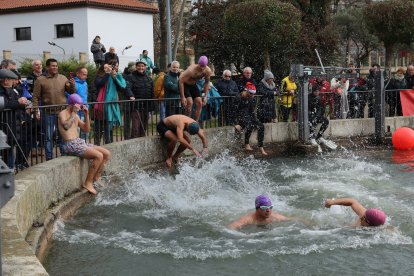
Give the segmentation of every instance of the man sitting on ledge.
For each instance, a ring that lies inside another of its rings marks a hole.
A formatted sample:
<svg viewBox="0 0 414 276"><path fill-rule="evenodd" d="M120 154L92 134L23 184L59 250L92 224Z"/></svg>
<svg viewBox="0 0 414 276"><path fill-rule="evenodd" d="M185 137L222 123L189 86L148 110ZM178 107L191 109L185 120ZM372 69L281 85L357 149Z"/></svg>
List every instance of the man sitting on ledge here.
<svg viewBox="0 0 414 276"><path fill-rule="evenodd" d="M202 129L200 129L199 125L196 121L191 118L184 115L172 115L160 121L157 126L157 130L161 137L165 137L168 141L166 164L168 168L172 167L173 162L178 163L181 153L186 149L193 151L195 155L199 157L202 153L207 153L208 149L207 139L205 137ZM203 145L203 148L200 154L191 144L191 141L189 136L184 131L188 132L191 136L197 134L201 140ZM173 156L173 152L175 148L177 142L181 143Z"/></svg>
<svg viewBox="0 0 414 276"><path fill-rule="evenodd" d="M87 176L85 181L83 187L93 194L97 193L93 185L93 181L99 183L102 171L106 162L111 158L111 153L105 148L86 143L84 139L79 138L78 127L85 133L90 131L90 122L88 109L83 103L82 98L77 94L71 94L69 97L69 104L66 109L62 110L59 114L58 119L58 123L59 131L64 142L63 145L63 153L84 158L93 160L89 168ZM78 113L81 109L84 112L85 122L79 119Z"/></svg>

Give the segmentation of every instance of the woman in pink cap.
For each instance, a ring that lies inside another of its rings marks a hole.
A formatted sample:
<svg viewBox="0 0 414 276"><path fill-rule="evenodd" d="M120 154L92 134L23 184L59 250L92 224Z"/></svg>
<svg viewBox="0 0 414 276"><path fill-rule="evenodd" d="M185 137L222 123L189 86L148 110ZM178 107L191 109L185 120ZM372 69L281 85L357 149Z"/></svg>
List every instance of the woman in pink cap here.
<svg viewBox="0 0 414 276"><path fill-rule="evenodd" d="M355 223L355 226L379 226L384 224L386 220L386 214L382 211L378 209L373 208L369 209L365 209L357 200L350 198L340 198L338 199L327 199L325 202L325 207L329 208L333 205L351 206L354 212L358 215L358 219Z"/></svg>

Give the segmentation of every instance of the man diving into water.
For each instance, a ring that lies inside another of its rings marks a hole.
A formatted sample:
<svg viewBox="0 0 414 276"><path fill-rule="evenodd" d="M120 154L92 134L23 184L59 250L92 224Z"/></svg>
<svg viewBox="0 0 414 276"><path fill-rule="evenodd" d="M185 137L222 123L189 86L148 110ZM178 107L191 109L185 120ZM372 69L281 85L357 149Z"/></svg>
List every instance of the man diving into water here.
<svg viewBox="0 0 414 276"><path fill-rule="evenodd" d="M196 156L200 156L204 153L208 153L208 145L207 140L202 130L197 122L191 118L184 115L172 115L160 121L157 126L157 130L160 135L168 140L166 164L167 168L172 168L173 162L178 163L181 153L186 149L193 151ZM191 144L190 136L187 133L191 135L197 134L203 144L203 148L200 154ZM174 155L173 154L177 141L180 143Z"/></svg>

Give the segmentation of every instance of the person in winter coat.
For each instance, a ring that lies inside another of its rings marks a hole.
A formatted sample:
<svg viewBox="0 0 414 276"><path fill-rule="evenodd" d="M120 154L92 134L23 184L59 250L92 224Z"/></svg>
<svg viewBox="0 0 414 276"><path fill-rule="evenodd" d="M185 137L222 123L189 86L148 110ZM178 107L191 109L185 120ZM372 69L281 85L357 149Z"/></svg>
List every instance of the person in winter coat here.
<svg viewBox="0 0 414 276"><path fill-rule="evenodd" d="M280 89L280 93L281 95L279 99L280 112L281 112L283 122L287 122L289 118L289 116L293 109L294 105L294 100L297 88L294 77L290 73L290 75L284 78L281 83Z"/></svg>
<svg viewBox="0 0 414 276"><path fill-rule="evenodd" d="M145 74L146 65L145 61L140 60L136 62L136 71L131 74L127 78L127 85L126 92L128 97L132 97L136 99L141 101L136 102L133 109L131 113L132 125L131 138L143 137L147 135L149 112L154 111L154 105L153 101L145 101L149 99L154 99L153 80Z"/></svg>
<svg viewBox="0 0 414 276"><path fill-rule="evenodd" d="M240 132L245 128L245 142L244 146L245 150L249 151L253 150L249 143L250 137L253 131L253 130L257 129L258 133L257 135L259 150L263 155L267 155L263 147L264 135L264 125L256 118L254 110L255 110L256 102L254 95L256 92L256 88L253 83L247 82L244 91L235 98L235 108L236 112L235 127L236 131Z"/></svg>
<svg viewBox="0 0 414 276"><path fill-rule="evenodd" d="M400 116L402 116L402 109L400 97L400 91L398 90L406 89L407 87L407 82L405 78L405 74L404 69L400 67L397 71L396 75L391 79L389 84L387 88L387 90L392 90L386 92L386 101L389 105L389 117L394 117L395 115Z"/></svg>
<svg viewBox="0 0 414 276"><path fill-rule="evenodd" d="M181 114L181 104L180 100L179 81L179 77L180 63L177 61L173 61L170 66L168 73L164 76L164 98L168 100L166 100L166 117L177 114Z"/></svg>
<svg viewBox="0 0 414 276"><path fill-rule="evenodd" d="M96 36L92 42L91 49L90 49L93 54L94 61L96 65L97 68L99 68L103 63L105 59L104 57L104 53L106 52L105 46L99 41L101 40L100 36Z"/></svg>
<svg viewBox="0 0 414 276"><path fill-rule="evenodd" d="M338 119L346 119L349 111L348 94L349 85L349 81L345 78L332 78L330 85L331 88L334 94L334 106L335 118Z"/></svg>
<svg viewBox="0 0 414 276"><path fill-rule="evenodd" d="M155 67L155 66L152 60L148 55L148 50L143 50L142 54L140 56L139 60L140 60L144 61L147 65L145 72L148 76L151 76L151 69L152 71Z"/></svg>
<svg viewBox="0 0 414 276"><path fill-rule="evenodd" d="M276 87L274 80L274 76L271 71L265 69L263 78L260 82L257 89L257 94L262 96L259 99L257 114L257 116L260 122L265 123L275 122L276 120L275 96L280 95L280 94Z"/></svg>
<svg viewBox="0 0 414 276"><path fill-rule="evenodd" d="M231 79L232 74L230 70L224 70L223 73L222 78L217 81L214 86L215 86L221 96L223 96L223 103L219 111L220 125L224 125L226 126L234 124L235 117L234 104L234 97L240 94L238 87L235 81Z"/></svg>
<svg viewBox="0 0 414 276"><path fill-rule="evenodd" d="M240 93L244 91L247 82L248 82L252 83L256 88L257 86L257 85L256 81L252 78L253 72L251 67L246 67L243 69L243 73L241 77L237 81L237 85Z"/></svg>

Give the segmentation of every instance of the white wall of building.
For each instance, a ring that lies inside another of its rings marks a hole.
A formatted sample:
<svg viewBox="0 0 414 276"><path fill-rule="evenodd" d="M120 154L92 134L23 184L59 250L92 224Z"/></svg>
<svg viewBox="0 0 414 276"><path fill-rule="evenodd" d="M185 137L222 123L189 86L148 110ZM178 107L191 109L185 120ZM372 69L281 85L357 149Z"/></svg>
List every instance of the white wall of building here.
<svg viewBox="0 0 414 276"><path fill-rule="evenodd" d="M5 14L0 16L0 28L1 32L0 47L1 50L11 50L13 54L13 59L23 55L41 55L43 51L50 51L54 55L62 56L62 50L56 47L49 45L48 42L53 42L64 48L67 56L74 54L77 58L79 52L88 48L87 16L87 8L77 8L75 9L56 10L46 11L39 11L27 13ZM74 23L74 37L68 38L56 38L55 24L66 24L69 23ZM15 28L31 27L31 40L23 41L16 41L15 32Z"/></svg>
<svg viewBox="0 0 414 276"><path fill-rule="evenodd" d="M122 71L129 61L134 61L139 58L139 54L145 49L149 51L149 55L153 61L154 59L153 28L153 14L109 10L92 8L88 8L88 40L90 44L96 35L101 36L101 43L103 43L108 52L110 46L114 46L120 59L120 68ZM122 50L129 45L133 46L129 49L124 51L124 55L122 55ZM88 51L92 60L92 55L88 49Z"/></svg>
<svg viewBox="0 0 414 276"><path fill-rule="evenodd" d="M101 37L101 41L108 51L110 46L114 46L120 58L120 68L122 71L129 61L134 61L138 58L140 53L145 49L149 51L149 55L154 61L153 26L153 15L148 13L143 13L93 8L82 8L32 12L0 15L0 50L11 50L13 54L12 58L18 60L24 57L34 58L42 55L43 51L50 51L53 57L62 58L63 53L61 49L48 44L49 41L57 44L65 49L67 58L72 54L78 57L79 52L84 52L88 54L93 63L93 58L90 48L92 41L97 34ZM74 37L70 38L56 38L55 27L56 24L66 24L69 23L74 23ZM25 41L16 41L15 34L15 28L31 27L31 40ZM122 51L127 45L132 45L131 49L126 50L122 56Z"/></svg>

